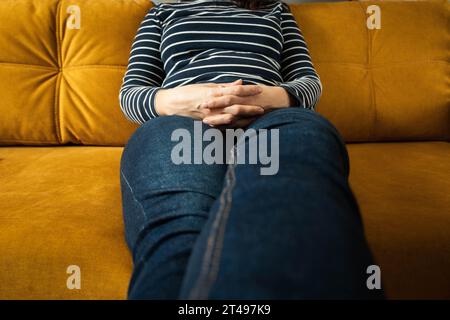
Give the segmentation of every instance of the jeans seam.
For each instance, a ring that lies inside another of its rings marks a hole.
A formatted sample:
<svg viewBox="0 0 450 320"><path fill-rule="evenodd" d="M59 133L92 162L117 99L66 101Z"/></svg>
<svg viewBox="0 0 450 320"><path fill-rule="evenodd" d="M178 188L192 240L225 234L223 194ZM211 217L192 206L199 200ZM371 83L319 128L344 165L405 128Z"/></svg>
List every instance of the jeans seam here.
<svg viewBox="0 0 450 320"><path fill-rule="evenodd" d="M220 199L220 206L209 235L207 239L207 247L203 258L200 272L195 285L191 290L189 295L189 299L207 299L211 287L215 281L219 270L219 265L223 244L223 240L225 233L226 222L227 223L232 202L232 193L235 183L234 166L235 168L235 147L232 148L232 156L233 162L228 168L226 179L226 184L222 192Z"/></svg>
<svg viewBox="0 0 450 320"><path fill-rule="evenodd" d="M126 184L130 191L133 201L136 202L141 210L141 212L145 219L147 219L147 217L145 213L145 211L140 201L138 201L134 194L134 192L132 188L124 174L122 170L120 170L120 173L124 180Z"/></svg>
<svg viewBox="0 0 450 320"><path fill-rule="evenodd" d="M209 280L209 282L205 284L205 296L207 297L210 289L216 280L219 271L221 255L222 255L225 231L230 213L232 202L232 192L236 182L235 177L235 163L230 166L230 176L231 184L230 188L228 192L228 197L226 198L223 221L220 226L222 228L218 231L220 232L217 238L214 255L211 260L211 269Z"/></svg>
<svg viewBox="0 0 450 320"><path fill-rule="evenodd" d="M130 184L122 170L120 170L120 174L123 178L127 187L128 187L132 197L133 201L137 203L145 220L147 219L147 217L145 213L145 211L141 203L136 198L134 194L134 192ZM134 252L134 247L130 248L132 252L133 258L133 265L136 266L141 264L142 262L145 266L146 262L142 259L139 259L136 263L135 259ZM130 283L128 289L127 296L129 296L131 291L131 287L130 285L133 280L134 275L133 271L133 275L130 281ZM142 227L139 231L139 232L146 227L144 223Z"/></svg>

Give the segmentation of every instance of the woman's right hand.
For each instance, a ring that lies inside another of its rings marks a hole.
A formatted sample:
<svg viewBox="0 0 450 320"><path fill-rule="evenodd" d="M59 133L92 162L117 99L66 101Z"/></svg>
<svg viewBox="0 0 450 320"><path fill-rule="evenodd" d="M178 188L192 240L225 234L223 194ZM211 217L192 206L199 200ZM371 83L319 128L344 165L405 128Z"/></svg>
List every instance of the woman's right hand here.
<svg viewBox="0 0 450 320"><path fill-rule="evenodd" d="M179 115L191 117L195 119L202 119L215 113L221 113L222 109L213 110L206 108L199 108L202 103L221 96L237 96L244 97L257 95L261 93L262 89L257 85L242 85L242 80L240 79L230 83L206 83L194 84L167 89L161 89L156 93L155 102L155 107L157 112L160 116L173 115ZM264 113L264 108L257 106L251 106L251 108L243 111L242 117L253 117Z"/></svg>

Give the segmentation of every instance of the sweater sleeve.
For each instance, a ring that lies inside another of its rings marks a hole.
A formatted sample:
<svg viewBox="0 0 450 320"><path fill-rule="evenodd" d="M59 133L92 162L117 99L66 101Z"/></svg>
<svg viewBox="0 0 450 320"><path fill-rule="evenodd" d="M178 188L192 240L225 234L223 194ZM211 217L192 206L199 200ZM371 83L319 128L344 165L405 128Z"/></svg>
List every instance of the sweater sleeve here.
<svg viewBox="0 0 450 320"><path fill-rule="evenodd" d="M150 9L141 23L133 42L130 54L128 65L119 94L119 99L121 110L129 120L141 124L149 120L158 116L155 107L155 98L156 92L160 89L164 79L165 74L159 48L161 41L161 23L158 17L158 11L156 6Z"/></svg>
<svg viewBox="0 0 450 320"><path fill-rule="evenodd" d="M306 43L297 23L288 6L284 3L283 8L281 25L283 38L283 48L281 58L281 72L283 80L280 86L287 90L289 94L293 97L296 102L296 106L302 107L308 109L314 110L317 103L321 95L322 89L322 85L319 77L312 63Z"/></svg>

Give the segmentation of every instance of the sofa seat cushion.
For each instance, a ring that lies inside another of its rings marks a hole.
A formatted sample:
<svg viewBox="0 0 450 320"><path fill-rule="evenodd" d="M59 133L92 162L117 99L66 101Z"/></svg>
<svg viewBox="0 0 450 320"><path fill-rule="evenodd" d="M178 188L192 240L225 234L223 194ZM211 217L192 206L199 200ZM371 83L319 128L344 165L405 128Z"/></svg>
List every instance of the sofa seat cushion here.
<svg viewBox="0 0 450 320"><path fill-rule="evenodd" d="M0 299L125 299L132 265L131 257L125 244L121 208L119 173L119 164L122 148L118 147L5 147L0 149ZM69 265L76 265L80 267L81 275L81 290L69 290L65 284L69 276L66 272Z"/></svg>
<svg viewBox="0 0 450 320"><path fill-rule="evenodd" d="M132 265L130 255L124 240L119 179L120 147L4 147L0 149L0 299L116 299L125 298ZM415 143L373 143L348 145L351 164L350 181L362 211L368 241L381 268L383 284L390 298L450 298L450 160L450 144L445 142L419 142ZM69 290L66 286L68 275L65 271L69 265L78 265L81 270L81 290Z"/></svg>
<svg viewBox="0 0 450 320"><path fill-rule="evenodd" d="M381 268L382 279L388 296L392 298L425 298L450 299L450 142L416 142L414 143L396 143L352 144L348 145L351 162L350 182L357 198L362 212L368 241Z"/></svg>

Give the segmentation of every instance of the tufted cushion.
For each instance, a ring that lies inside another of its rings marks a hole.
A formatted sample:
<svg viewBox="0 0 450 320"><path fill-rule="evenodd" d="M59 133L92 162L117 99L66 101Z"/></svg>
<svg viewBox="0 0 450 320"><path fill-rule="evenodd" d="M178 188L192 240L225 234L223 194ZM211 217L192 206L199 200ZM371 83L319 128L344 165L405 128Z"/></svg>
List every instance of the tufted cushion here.
<svg viewBox="0 0 450 320"><path fill-rule="evenodd" d="M62 142L72 142L84 144L117 145L124 144L137 126L126 120L120 109L118 97L119 91L126 68L133 38L140 23L151 6L149 0L122 0L118 1L104 0L79 0L73 1L61 0L59 24L61 29L58 37L61 50L62 72L60 91L60 110L61 138ZM72 4L76 4L80 7L81 15L81 29L68 29L65 22L67 15L64 9Z"/></svg>
<svg viewBox="0 0 450 320"><path fill-rule="evenodd" d="M132 42L140 23L152 4L147 0L5 0L0 2L0 96L0 144L59 144L70 143L100 145L123 145L137 127L122 116L118 101L118 93L126 67ZM304 34L315 65L323 83L324 92L317 110L334 122L347 141L423 140L444 140L449 138L449 65L448 3L444 2L375 2L381 9L381 30L366 29L366 8L373 2L342 2L338 3L314 3L290 5ZM67 22L73 17L67 10L73 4L80 8L80 29L68 29Z"/></svg>
<svg viewBox="0 0 450 320"><path fill-rule="evenodd" d="M132 41L139 25L152 4L147 0L14 0L0 1L0 19L2 26L0 30L0 144L52 144L71 143L106 145L123 145L137 126L125 119L120 110L118 99L118 94L127 63ZM71 14L68 10L71 5L77 5L80 9L80 29L73 29L66 27Z"/></svg>
<svg viewBox="0 0 450 320"><path fill-rule="evenodd" d="M444 140L449 138L450 109L449 100L450 89L449 84L449 7L447 2L365 2L308 4L291 6L308 44L314 63L323 83L323 95L317 109L334 123L348 141L419 140ZM373 4L379 5L381 12L381 29L366 29L367 7Z"/></svg>
<svg viewBox="0 0 450 320"><path fill-rule="evenodd" d="M58 125L55 120L55 113L58 108L56 96L58 67L55 38L55 18L57 0L39 1L0 1L0 142L5 143L21 143L25 144L58 143L58 139L56 133Z"/></svg>

